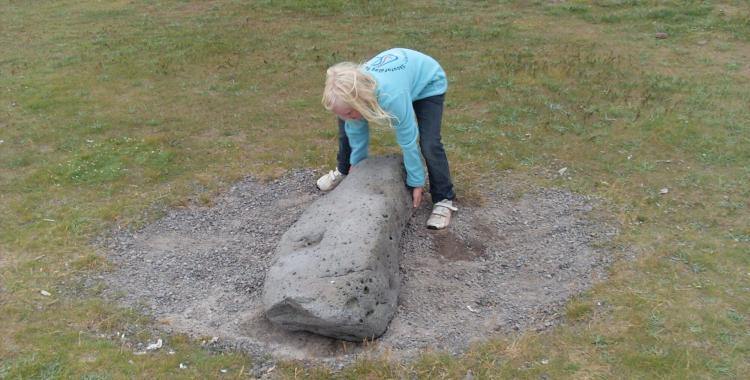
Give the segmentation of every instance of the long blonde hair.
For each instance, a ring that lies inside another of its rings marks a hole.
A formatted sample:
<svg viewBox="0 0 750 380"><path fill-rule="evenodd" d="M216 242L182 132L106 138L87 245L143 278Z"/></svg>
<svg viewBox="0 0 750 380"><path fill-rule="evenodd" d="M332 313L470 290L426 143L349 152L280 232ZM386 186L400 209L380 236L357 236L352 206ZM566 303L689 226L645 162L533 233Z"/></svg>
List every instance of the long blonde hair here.
<svg viewBox="0 0 750 380"><path fill-rule="evenodd" d="M358 112L369 122L382 125L392 126L394 117L383 109L378 102L376 91L377 82L371 75L363 70L362 66L351 62L342 62L327 68L325 86L323 94L322 103L326 110L332 111L334 106L344 104L349 106Z"/></svg>

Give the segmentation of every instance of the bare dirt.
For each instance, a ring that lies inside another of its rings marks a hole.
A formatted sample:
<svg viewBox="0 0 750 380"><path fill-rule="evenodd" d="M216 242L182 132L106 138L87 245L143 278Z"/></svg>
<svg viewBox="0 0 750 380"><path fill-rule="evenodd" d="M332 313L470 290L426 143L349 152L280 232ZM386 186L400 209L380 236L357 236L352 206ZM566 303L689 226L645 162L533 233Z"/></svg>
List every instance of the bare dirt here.
<svg viewBox="0 0 750 380"><path fill-rule="evenodd" d="M389 352L392 358L408 359L427 349L461 353L473 342L501 333L546 328L559 322L565 302L604 277L611 256L605 248L617 231L613 226L594 216L598 203L582 195L554 189L539 189L519 194L518 186L503 181L485 188L482 206L461 205L449 230L433 231L423 227L431 208L427 201L414 214L402 235L401 288L398 310L386 334L375 341L356 345L310 334L286 332L270 324L263 316L259 293L277 241L308 205L323 194L314 187L318 172L299 170L266 184L248 178L234 185L210 207L195 207L172 210L163 218L138 231L118 230L103 243L116 269L98 275L93 281L107 284L106 297L146 312L159 321L164 332L180 332L199 337L217 337L211 344L216 348L242 350L269 364L278 359L296 359L340 367L363 353Z"/></svg>

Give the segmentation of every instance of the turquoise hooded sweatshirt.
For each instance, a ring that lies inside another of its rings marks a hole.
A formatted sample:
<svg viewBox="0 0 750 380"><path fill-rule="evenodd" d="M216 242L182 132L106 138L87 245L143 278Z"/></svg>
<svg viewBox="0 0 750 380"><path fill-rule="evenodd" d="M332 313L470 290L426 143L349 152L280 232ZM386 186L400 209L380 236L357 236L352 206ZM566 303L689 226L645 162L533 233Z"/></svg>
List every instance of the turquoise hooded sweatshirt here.
<svg viewBox="0 0 750 380"><path fill-rule="evenodd" d="M436 60L420 52L403 48L393 48L379 54L363 65L363 69L375 78L377 83L376 92L378 102L383 109L394 117L392 124L395 131L396 140L402 150L405 169L407 174L406 181L407 185L413 187L422 187L425 183L425 174L418 142L418 128L412 102L432 96L443 94L447 91L447 79L444 71ZM346 120L345 129L352 151L350 158L350 164L355 165L368 156L369 133L367 120L360 120Z"/></svg>

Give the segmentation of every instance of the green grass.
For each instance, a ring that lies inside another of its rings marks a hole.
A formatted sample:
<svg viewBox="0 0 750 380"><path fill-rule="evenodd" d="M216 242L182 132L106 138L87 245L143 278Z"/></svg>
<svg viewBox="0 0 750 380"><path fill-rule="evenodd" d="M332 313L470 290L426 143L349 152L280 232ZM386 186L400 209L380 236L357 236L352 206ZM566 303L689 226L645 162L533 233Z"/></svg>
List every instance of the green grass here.
<svg viewBox="0 0 750 380"><path fill-rule="evenodd" d="M458 188L466 202L481 202L481 189L474 183L492 176L506 181L505 171L538 186L557 186L605 198L622 227L613 252L620 258L606 279L567 305L564 324L546 332L492 338L459 357L427 352L415 363L399 364L378 358L363 360L337 373L287 362L276 370L284 377L464 378L469 370L475 378L744 378L750 374L750 211L750 85L750 6L744 1L665 1L647 0L444 2L214 1L7 1L0 4L0 318L0 378L200 378L246 374L252 362L240 354L214 355L184 336L162 336L175 354L134 355L130 343L155 340L152 320L98 300L98 290L82 287L81 275L110 267L91 239L115 225L138 226L158 217L168 207L205 202L242 176L276 177L289 168L330 166L335 155L335 126L319 102L325 67L342 60L360 61L389 46L412 46L439 58L450 79L443 135ZM389 130L373 132L374 153L397 150ZM571 179L541 175L567 166ZM115 335L125 330L136 334L124 341ZM655 39L655 32L668 32L668 39Z"/></svg>

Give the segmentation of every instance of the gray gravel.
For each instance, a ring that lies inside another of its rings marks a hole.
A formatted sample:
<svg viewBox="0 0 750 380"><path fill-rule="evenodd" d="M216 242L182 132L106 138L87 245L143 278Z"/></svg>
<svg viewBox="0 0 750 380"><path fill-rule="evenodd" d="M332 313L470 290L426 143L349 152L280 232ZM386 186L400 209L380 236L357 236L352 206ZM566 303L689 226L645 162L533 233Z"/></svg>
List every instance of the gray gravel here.
<svg viewBox="0 0 750 380"><path fill-rule="evenodd" d="M433 231L423 227L431 208L426 201L411 219L402 237L402 286L398 310L387 332L375 342L352 344L310 334L285 332L267 322L261 312L260 290L277 241L313 200L323 195L313 185L318 173L308 170L296 170L275 181L264 184L249 178L237 183L215 201L213 206L177 209L139 231L117 230L102 243L116 269L92 277L91 284L102 281L108 286L104 296L153 316L165 332L181 332L200 337L219 337L211 346L244 351L263 360L296 359L340 367L363 353L389 352L392 358L409 359L425 349L462 353L473 341L485 339L492 334L546 328L559 322L564 302L604 278L611 255L604 248L616 233L616 228L593 216L597 203L587 197L556 189L538 189L517 197L518 186L502 182L486 188L482 207L461 206L449 230Z"/></svg>

